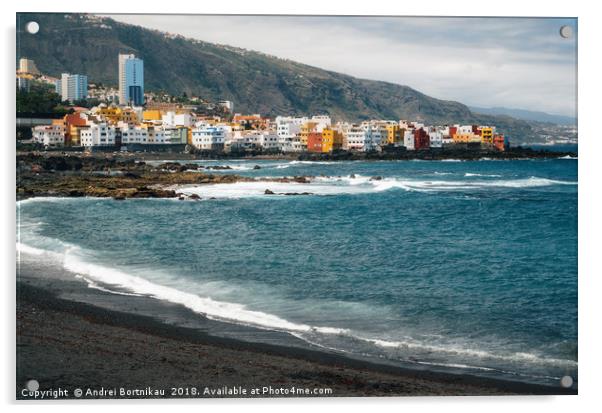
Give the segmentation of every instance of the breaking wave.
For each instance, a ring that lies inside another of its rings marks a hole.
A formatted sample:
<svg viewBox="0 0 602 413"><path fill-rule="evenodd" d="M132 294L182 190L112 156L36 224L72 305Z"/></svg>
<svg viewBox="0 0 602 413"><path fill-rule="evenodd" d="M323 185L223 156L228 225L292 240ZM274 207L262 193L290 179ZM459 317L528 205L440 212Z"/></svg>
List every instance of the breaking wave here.
<svg viewBox="0 0 602 413"><path fill-rule="evenodd" d="M308 324L289 321L276 315L250 309L242 304L215 300L169 286L162 285L119 269L88 262L84 251L76 246L59 242L64 248L62 252L45 250L22 243L17 243L17 250L21 253L34 255L38 260L45 255L62 263L64 268L86 283L88 287L109 293L128 296L145 296L183 306L196 313L213 320L228 322L270 330L286 332L313 345L347 353L353 353L354 342L362 342L366 345L372 345L382 349L398 351L399 360L420 364L427 364L468 369L501 371L495 368L482 367L478 364L491 360L497 360L515 363L525 363L573 368L577 367L577 362L572 360L548 358L537 354L522 352L499 354L489 351L451 344L433 344L407 338L403 340L389 340L370 336L347 329L329 326L315 326ZM432 353L450 356L469 357L473 360L474 364L464 364L421 361L421 354L427 355ZM327 344L335 339L336 345Z"/></svg>
<svg viewBox="0 0 602 413"><path fill-rule="evenodd" d="M242 182L222 184L191 186L184 186L177 188L178 192L189 196L193 194L206 198L230 198L234 199L252 197L269 197L276 198L280 195L302 194L307 195L327 195L362 194L387 191L394 189L402 189L407 191L430 192L435 192L465 190L482 190L500 188L533 188L557 185L576 185L577 182L563 181L537 177L514 179L476 180L431 180L417 179L372 177L357 175L336 177L319 177L311 178L308 183L265 181ZM479 176L484 177L499 177L499 175L492 175L466 174L467 177Z"/></svg>

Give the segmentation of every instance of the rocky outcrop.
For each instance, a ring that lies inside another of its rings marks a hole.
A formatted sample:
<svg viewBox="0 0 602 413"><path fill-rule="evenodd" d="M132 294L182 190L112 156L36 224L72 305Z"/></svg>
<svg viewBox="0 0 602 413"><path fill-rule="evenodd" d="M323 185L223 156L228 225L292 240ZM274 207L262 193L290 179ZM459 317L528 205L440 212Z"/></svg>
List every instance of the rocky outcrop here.
<svg viewBox="0 0 602 413"><path fill-rule="evenodd" d="M55 196L76 197L87 196L112 198L120 200L131 198L173 198L181 196L175 190L166 188L184 184L206 184L229 183L253 179L231 174L212 174L190 171L190 164L182 165L177 162L170 162L154 167L142 162L109 158L78 157L73 155L66 156L31 154L17 156L17 197L20 199L33 196Z"/></svg>

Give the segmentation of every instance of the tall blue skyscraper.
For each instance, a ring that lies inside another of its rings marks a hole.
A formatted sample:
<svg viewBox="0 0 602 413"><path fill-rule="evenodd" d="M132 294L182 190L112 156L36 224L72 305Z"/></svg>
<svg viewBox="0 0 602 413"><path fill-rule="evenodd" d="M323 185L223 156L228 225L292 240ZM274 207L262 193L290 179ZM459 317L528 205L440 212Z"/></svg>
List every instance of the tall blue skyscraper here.
<svg viewBox="0 0 602 413"><path fill-rule="evenodd" d="M132 54L119 54L119 96L120 104L132 104L138 106L142 105L144 102L144 64L142 59L137 58Z"/></svg>

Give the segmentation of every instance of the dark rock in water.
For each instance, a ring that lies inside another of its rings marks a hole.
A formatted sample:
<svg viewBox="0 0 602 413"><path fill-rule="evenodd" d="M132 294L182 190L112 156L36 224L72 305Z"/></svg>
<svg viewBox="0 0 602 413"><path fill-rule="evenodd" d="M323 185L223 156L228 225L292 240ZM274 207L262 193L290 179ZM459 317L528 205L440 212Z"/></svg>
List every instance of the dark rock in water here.
<svg viewBox="0 0 602 413"><path fill-rule="evenodd" d="M255 170L261 169L262 168L258 165L256 165L252 168Z"/></svg>
<svg viewBox="0 0 602 413"><path fill-rule="evenodd" d="M355 179L356 177L356 175L352 173L349 177L352 179Z"/></svg>
<svg viewBox="0 0 602 413"><path fill-rule="evenodd" d="M308 177L302 176L296 176L291 179L295 182L300 183L310 183L310 181L306 178Z"/></svg>
<svg viewBox="0 0 602 413"><path fill-rule="evenodd" d="M233 169L229 166L225 165L217 165L213 166L206 166L206 169L221 170L229 170Z"/></svg>
<svg viewBox="0 0 602 413"><path fill-rule="evenodd" d="M178 199L178 200L183 201L185 198L183 196L179 196Z"/></svg>
<svg viewBox="0 0 602 413"><path fill-rule="evenodd" d="M370 181L376 181L384 179L381 177L383 176L374 176L370 178Z"/></svg>
<svg viewBox="0 0 602 413"><path fill-rule="evenodd" d="M181 167L180 163L176 162L167 162L163 164L162 163L162 168L166 170L175 171L179 171Z"/></svg>
<svg viewBox="0 0 602 413"><path fill-rule="evenodd" d="M197 194L192 194L188 197L191 199L197 200L201 199L199 195Z"/></svg>
<svg viewBox="0 0 602 413"><path fill-rule="evenodd" d="M312 195L312 193L306 192L299 193L297 192L291 192L287 193L284 193L284 195L290 196L307 195Z"/></svg>
<svg viewBox="0 0 602 413"><path fill-rule="evenodd" d="M74 197L81 197L85 195L85 193L83 191L74 189L69 191L69 196Z"/></svg>
<svg viewBox="0 0 602 413"><path fill-rule="evenodd" d="M274 192L268 189L266 189L264 193L265 194L271 195L275 193Z"/></svg>
<svg viewBox="0 0 602 413"><path fill-rule="evenodd" d="M125 196L121 195L117 195L112 198L115 200L125 200Z"/></svg>
<svg viewBox="0 0 602 413"><path fill-rule="evenodd" d="M124 176L128 178L133 178L135 179L140 178L141 175L133 172L127 171L129 172L124 173L123 177Z"/></svg>

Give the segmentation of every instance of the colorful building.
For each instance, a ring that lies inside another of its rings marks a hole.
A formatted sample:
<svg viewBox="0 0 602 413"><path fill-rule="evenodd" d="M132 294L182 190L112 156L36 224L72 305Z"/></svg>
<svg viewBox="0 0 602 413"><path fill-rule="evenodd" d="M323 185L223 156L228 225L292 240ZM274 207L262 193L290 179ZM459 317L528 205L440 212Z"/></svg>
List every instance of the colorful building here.
<svg viewBox="0 0 602 413"><path fill-rule="evenodd" d="M161 121L162 119L162 114L160 110L147 110L143 111L143 120L146 121L154 121L152 120Z"/></svg>
<svg viewBox="0 0 602 413"><path fill-rule="evenodd" d="M307 151L310 152L320 153L325 152L323 142L323 134L318 132L309 132L306 139Z"/></svg>
<svg viewBox="0 0 602 413"><path fill-rule="evenodd" d="M387 137L386 142L390 145L394 145L403 144L405 129L401 128L396 124L388 124L385 126Z"/></svg>
<svg viewBox="0 0 602 413"><path fill-rule="evenodd" d="M316 122L307 122L301 126L300 133L300 137L301 145L305 147L307 147L309 134L312 133L316 132L316 128L317 124Z"/></svg>
<svg viewBox="0 0 602 413"><path fill-rule="evenodd" d="M430 141L428 133L422 128L414 130L414 149L417 150L425 149L429 149L430 145Z"/></svg>
<svg viewBox="0 0 602 413"><path fill-rule="evenodd" d="M72 146L80 146L80 129L87 126L87 120L80 113L66 114L63 119L63 124L65 127L65 144Z"/></svg>
<svg viewBox="0 0 602 413"><path fill-rule="evenodd" d="M491 145L493 144L494 136L494 129L491 127L486 127L484 126L480 128L480 130L481 142L485 144L489 144Z"/></svg>
<svg viewBox="0 0 602 413"><path fill-rule="evenodd" d="M481 136L471 133L457 133L452 137L454 145L455 144L464 143L464 144L469 143L480 143L481 141Z"/></svg>
<svg viewBox="0 0 602 413"><path fill-rule="evenodd" d="M339 131L334 129L328 128L322 129L322 153L329 153L335 150L340 150L343 146L343 134Z"/></svg>

